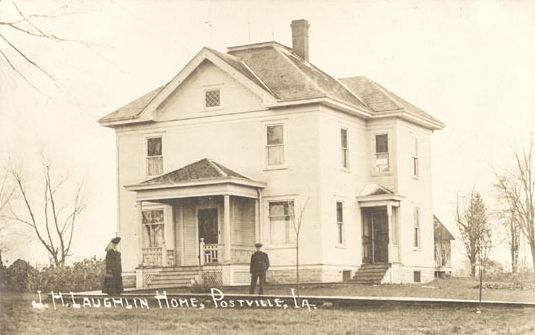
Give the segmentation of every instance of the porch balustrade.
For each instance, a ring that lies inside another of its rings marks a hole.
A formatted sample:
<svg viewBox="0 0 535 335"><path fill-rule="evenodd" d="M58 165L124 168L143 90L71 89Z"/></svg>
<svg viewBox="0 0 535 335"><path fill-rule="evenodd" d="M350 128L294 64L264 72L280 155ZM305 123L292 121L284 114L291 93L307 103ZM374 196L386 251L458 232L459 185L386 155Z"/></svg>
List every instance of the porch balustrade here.
<svg viewBox="0 0 535 335"><path fill-rule="evenodd" d="M224 252L225 248L224 244L206 244L203 238L201 238L199 243L200 261L201 265L207 264L220 263L224 260ZM231 249L231 263L237 263L242 264L249 263L251 255L254 251L254 248L248 246L236 245L232 245L230 249Z"/></svg>
<svg viewBox="0 0 535 335"><path fill-rule="evenodd" d="M161 247L151 247L147 248L142 248L142 266L149 267L153 266L157 267L164 266L176 266L175 250L169 249L164 249ZM163 261L166 256L165 265Z"/></svg>
<svg viewBox="0 0 535 335"><path fill-rule="evenodd" d="M201 238L199 244L200 257L200 261L201 265L205 264L218 263L222 258L222 253L223 245L219 244L206 244L203 238Z"/></svg>

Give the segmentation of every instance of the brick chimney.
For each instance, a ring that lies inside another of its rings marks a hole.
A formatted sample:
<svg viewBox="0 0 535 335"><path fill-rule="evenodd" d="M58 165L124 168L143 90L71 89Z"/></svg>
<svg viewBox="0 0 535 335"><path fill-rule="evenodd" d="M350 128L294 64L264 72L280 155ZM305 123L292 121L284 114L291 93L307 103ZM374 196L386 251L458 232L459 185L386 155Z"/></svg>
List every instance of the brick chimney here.
<svg viewBox="0 0 535 335"><path fill-rule="evenodd" d="M308 21L304 19L294 20L291 22L292 36L292 48L295 54L296 54L305 60L309 62L309 46L308 35L309 25Z"/></svg>

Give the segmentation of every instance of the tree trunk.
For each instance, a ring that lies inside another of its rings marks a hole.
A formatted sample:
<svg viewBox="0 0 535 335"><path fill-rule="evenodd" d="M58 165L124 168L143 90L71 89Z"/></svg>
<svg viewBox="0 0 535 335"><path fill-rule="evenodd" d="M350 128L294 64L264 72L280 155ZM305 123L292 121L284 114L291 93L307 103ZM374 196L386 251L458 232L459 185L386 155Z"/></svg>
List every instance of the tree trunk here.
<svg viewBox="0 0 535 335"><path fill-rule="evenodd" d="M535 243L530 243L531 254L532 258L532 263L534 270L534 274L533 279L535 283ZM534 240L533 242L535 242Z"/></svg>
<svg viewBox="0 0 535 335"><path fill-rule="evenodd" d="M470 267L471 265L471 271L470 273L471 277L475 277L476 271L476 267L475 262L471 262Z"/></svg>

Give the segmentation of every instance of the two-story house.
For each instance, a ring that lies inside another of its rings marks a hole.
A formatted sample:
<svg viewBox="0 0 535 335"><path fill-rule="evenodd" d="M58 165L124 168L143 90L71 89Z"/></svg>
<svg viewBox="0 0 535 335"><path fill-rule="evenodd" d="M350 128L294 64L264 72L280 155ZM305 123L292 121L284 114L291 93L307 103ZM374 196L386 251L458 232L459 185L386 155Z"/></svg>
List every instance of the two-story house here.
<svg viewBox="0 0 535 335"><path fill-rule="evenodd" d="M115 129L117 150L118 198L118 231L121 237L124 276L139 287L182 285L202 271L216 273L224 285L243 285L249 282L249 260L255 241L262 242L271 260L268 282L293 282L295 278L296 244L295 225L300 222L299 255L301 281L334 282L353 279L362 282L423 282L432 280L434 275L433 218L431 196L431 134L444 126L441 122L368 78L362 76L336 79L309 63L308 33L309 25L306 20L292 21L292 48L273 42L230 47L225 54L205 47L169 82L99 120L101 125Z"/></svg>

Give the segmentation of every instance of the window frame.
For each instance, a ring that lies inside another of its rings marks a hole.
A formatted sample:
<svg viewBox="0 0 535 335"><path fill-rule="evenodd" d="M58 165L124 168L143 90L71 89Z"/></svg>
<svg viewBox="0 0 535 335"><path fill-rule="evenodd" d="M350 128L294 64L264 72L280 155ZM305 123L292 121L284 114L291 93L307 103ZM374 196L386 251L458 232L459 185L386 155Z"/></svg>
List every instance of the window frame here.
<svg viewBox="0 0 535 335"><path fill-rule="evenodd" d="M415 207L413 213L413 250L421 250L421 216L420 209L419 207Z"/></svg>
<svg viewBox="0 0 535 335"><path fill-rule="evenodd" d="M284 122L269 122L264 125L264 141L265 147L264 145L265 157L265 169L268 170L284 169L287 168L286 145L286 128ZM282 126L282 144L268 144L268 131L269 127L274 127L277 126ZM269 149L275 147L282 147L282 164L270 165L269 162Z"/></svg>
<svg viewBox="0 0 535 335"><path fill-rule="evenodd" d="M216 86L217 87L209 87L204 89L204 93L203 95L204 101L204 109L206 110L210 110L222 108L222 92L221 88ZM207 103L207 97L210 92L218 92L218 100L219 104L218 105L208 106Z"/></svg>
<svg viewBox="0 0 535 335"><path fill-rule="evenodd" d="M420 172L419 145L419 139L415 135L411 135L411 151L412 149L411 156L411 163L412 177L416 179L420 179Z"/></svg>
<svg viewBox="0 0 535 335"><path fill-rule="evenodd" d="M385 130L386 131L379 131L372 133L372 148L373 156L372 154L373 167L372 172L373 170L373 175L387 175L392 173L392 155L391 148L392 150L391 136L389 131ZM386 153L387 163L387 170L380 170L377 164L378 155L377 148L377 137L382 135L386 135L387 152L381 152L380 154Z"/></svg>
<svg viewBox="0 0 535 335"><path fill-rule="evenodd" d="M348 128L344 127L340 127L340 146L341 160L340 165L341 163L341 169L345 171L349 171L350 167L349 143L349 132ZM343 141L343 135L345 131L345 141L346 143L344 148Z"/></svg>
<svg viewBox="0 0 535 335"><path fill-rule="evenodd" d="M294 198L273 198L266 201L266 210L268 225L268 240L270 248L277 248L294 247L296 244L295 223L297 202ZM291 218L290 223L285 226L285 241L281 243L277 242L273 242L272 237L272 229L270 207L272 203L292 203L293 207L293 214L288 216ZM290 240L289 235L293 234L294 238Z"/></svg>
<svg viewBox="0 0 535 335"><path fill-rule="evenodd" d="M141 237L141 249L150 248L166 248L166 211L164 207L150 207L141 210L141 226L143 234ZM159 246L147 246L143 245L145 239L144 237L146 233L145 226L156 226L161 224L162 234L162 244ZM147 212L154 212L157 211L162 211L162 223L155 224L153 223L144 223L145 216L144 213Z"/></svg>
<svg viewBox="0 0 535 335"><path fill-rule="evenodd" d="M336 232L336 246L339 247L345 247L345 204L343 200L339 199L338 198L335 202L335 210ZM341 206L341 222L339 217L338 216L338 207L339 203Z"/></svg>
<svg viewBox="0 0 535 335"><path fill-rule="evenodd" d="M159 133L155 134L146 135L144 139L144 146L143 150L144 154L144 172L145 176L151 178L159 176L163 174L165 170L164 167L164 134ZM161 144L161 154L154 156L149 156L148 148L149 140L159 138L160 138ZM149 158L160 158L161 163L161 174L149 174Z"/></svg>

